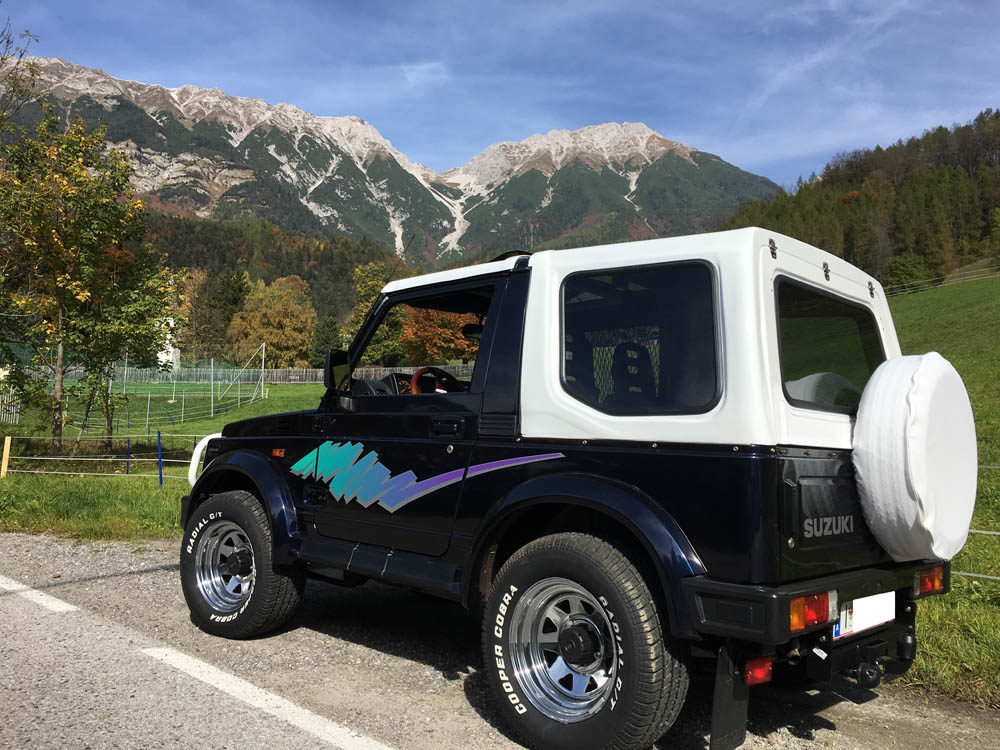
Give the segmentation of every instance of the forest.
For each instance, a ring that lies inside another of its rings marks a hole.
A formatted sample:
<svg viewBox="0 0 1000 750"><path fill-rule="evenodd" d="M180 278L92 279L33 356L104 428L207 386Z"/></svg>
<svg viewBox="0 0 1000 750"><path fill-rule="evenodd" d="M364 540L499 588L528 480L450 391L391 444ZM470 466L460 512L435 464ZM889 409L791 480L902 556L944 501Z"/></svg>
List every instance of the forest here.
<svg viewBox="0 0 1000 750"><path fill-rule="evenodd" d="M185 359L221 359L234 362L246 359L265 337L269 339L270 360L278 367L321 365L326 348L340 346L339 325L350 317L358 303L355 286L355 269L374 263L396 271L392 255L366 238L356 242L345 238L317 238L285 229L255 217L224 220L194 220L150 212L146 215L147 229L146 241L162 253L168 266L182 278L176 342ZM399 263L401 276L413 272Z"/></svg>
<svg viewBox="0 0 1000 750"><path fill-rule="evenodd" d="M872 274L888 286L909 284L945 275L964 264L984 258L1000 258L1000 110L986 109L967 124L936 128L885 148L864 149L836 155L819 175L798 183L794 192L784 192L771 201L753 201L742 204L737 215L722 223L720 229L761 226L802 240L842 257Z"/></svg>

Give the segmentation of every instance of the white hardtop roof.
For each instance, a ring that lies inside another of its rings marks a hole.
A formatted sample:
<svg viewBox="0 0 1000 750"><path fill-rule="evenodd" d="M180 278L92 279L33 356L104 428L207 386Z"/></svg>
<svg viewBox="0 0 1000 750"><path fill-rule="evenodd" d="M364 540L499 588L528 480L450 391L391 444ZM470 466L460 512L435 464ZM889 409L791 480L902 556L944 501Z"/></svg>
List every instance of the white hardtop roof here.
<svg viewBox="0 0 1000 750"><path fill-rule="evenodd" d="M454 281L511 270L520 256L515 256L507 259L437 272L394 281L388 284L383 288L382 293L386 294L414 287L420 287L438 283Z"/></svg>
<svg viewBox="0 0 1000 750"><path fill-rule="evenodd" d="M529 256L529 267L545 256L558 257L558 266L565 268L577 263L591 269L596 261L613 268L675 260L694 259L707 252L739 255L766 248L770 240L774 240L778 253L787 253L820 269L826 262L832 275L850 283L866 286L872 281L876 289L881 289L878 281L841 258L800 241L779 233L757 227L740 229L563 250L538 251ZM432 273L391 282L381 291L385 294L411 288L481 276L511 270L521 256L515 256L503 260Z"/></svg>

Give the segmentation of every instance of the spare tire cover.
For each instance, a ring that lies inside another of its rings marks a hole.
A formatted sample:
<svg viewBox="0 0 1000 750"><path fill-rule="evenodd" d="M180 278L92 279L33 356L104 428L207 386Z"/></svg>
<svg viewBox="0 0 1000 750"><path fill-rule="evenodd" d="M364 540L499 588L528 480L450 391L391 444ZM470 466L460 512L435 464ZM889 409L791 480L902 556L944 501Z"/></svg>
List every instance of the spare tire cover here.
<svg viewBox="0 0 1000 750"><path fill-rule="evenodd" d="M922 355L897 357L881 363L864 389L857 416L853 445L853 459L863 514L873 534L890 556L898 562L922 559L949 560L961 550L966 540L975 502L978 466L977 446L972 409L963 382L954 367L937 352Z"/></svg>

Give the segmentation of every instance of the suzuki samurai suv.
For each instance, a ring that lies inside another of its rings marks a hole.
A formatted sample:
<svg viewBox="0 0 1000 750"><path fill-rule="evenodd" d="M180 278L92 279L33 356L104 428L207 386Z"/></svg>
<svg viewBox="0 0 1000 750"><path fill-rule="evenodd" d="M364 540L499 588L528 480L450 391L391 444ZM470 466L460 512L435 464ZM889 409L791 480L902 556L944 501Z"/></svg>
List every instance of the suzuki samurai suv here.
<svg viewBox="0 0 1000 750"><path fill-rule="evenodd" d="M751 229L507 257L479 265L387 283L351 346L327 356L325 395L316 409L237 421L200 443L191 462L192 491L182 500L181 580L194 623L206 632L230 638L257 637L289 620L309 578L351 584L372 579L428 592L482 612L484 670L505 719L528 744L541 748L646 748L671 728L687 696L691 651L714 658L711 748L736 748L745 739L748 687L769 681L777 668L814 683L845 675L868 687L907 670L916 653L915 614L919 598L949 591L949 558L965 540L972 503L964 473L943 499L929 490L918 506L938 505L938 520L921 517L907 527L900 519L921 482L904 477L892 440L915 440L903 422L865 417L866 405L907 409L906 395L927 375L888 375L881 392L868 399L874 373L917 358L902 357L883 290L875 279L831 254L770 231ZM939 472L968 471L970 410L944 431L954 450ZM400 335L402 321L443 331L439 346L419 348ZM895 553L894 535L917 541L915 553ZM946 503L958 516L950 530L938 528ZM865 432L867 464L853 450ZM955 403L969 409L963 388Z"/></svg>

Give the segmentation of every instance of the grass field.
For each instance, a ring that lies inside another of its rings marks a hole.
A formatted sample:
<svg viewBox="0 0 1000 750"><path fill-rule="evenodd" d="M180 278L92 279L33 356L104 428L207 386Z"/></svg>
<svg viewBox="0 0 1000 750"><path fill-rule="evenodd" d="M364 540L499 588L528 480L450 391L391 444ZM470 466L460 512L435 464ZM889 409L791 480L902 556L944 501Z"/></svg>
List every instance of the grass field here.
<svg viewBox="0 0 1000 750"><path fill-rule="evenodd" d="M0 531L50 532L79 538L129 539L177 535L178 502L187 482L169 478L162 490L156 480L95 477L46 477L15 475L0 481ZM889 302L904 354L939 351L956 365L968 388L976 417L980 464L1000 466L1000 290L1000 278L971 282L894 298ZM976 704L1000 707L1000 582L955 576L952 595L922 601L918 618L918 659L903 684L920 685ZM271 385L269 399L211 419L185 420L183 428L170 431L201 435L219 431L226 422L264 414L315 407L323 391L320 385ZM1000 576L1000 537L972 535L966 547L953 562L953 570ZM982 469L973 528L1000 532L1000 470ZM193 437L167 439L168 456L189 454ZM135 452L148 456L155 443L143 443L144 429L133 430ZM183 465L167 466L167 474L184 474ZM81 472L89 468L83 463L71 465ZM149 465L132 471L149 471Z"/></svg>
<svg viewBox="0 0 1000 750"><path fill-rule="evenodd" d="M987 279L895 298L889 302L904 354L937 350L954 364L966 382L975 415L981 465L1000 466L1000 279ZM953 576L953 592L949 596L925 600L918 610L918 657L915 667L904 679L978 704L1000 707L1000 581L978 580L957 576ZM972 534L964 550L953 560L953 570L1000 576L1000 537ZM979 475L979 488L972 528L1000 532L1000 470L982 469Z"/></svg>
<svg viewBox="0 0 1000 750"><path fill-rule="evenodd" d="M162 538L179 536L179 500L187 483L180 480L168 481L161 489L157 479L143 478L36 476L15 475L0 480L0 531L13 531L54 534L80 539L134 540L141 538Z"/></svg>
<svg viewBox="0 0 1000 750"><path fill-rule="evenodd" d="M130 457L129 469L132 474L158 474L156 428L148 438L144 429L124 430L113 439L112 454L107 453L103 440L88 439L81 443L80 459L60 461L58 466L41 458L49 454L49 440L30 419L24 420L19 431L15 431L10 468L14 471L0 482L0 530L58 534L83 539L126 539L178 536L179 499L187 489L187 462L198 437L218 432L231 420L317 407L324 390L319 384L268 385L268 397L228 413L186 422L174 432L163 431L161 438L164 463L164 484L161 488L157 477L124 477L126 446ZM56 470L70 472L76 476L53 476L18 474L17 470ZM65 433L66 449L78 432L70 428ZM93 471L113 476L86 476ZM111 455L112 460L90 460Z"/></svg>
<svg viewBox="0 0 1000 750"><path fill-rule="evenodd" d="M321 384L286 384L266 385L267 398L249 401L254 386L244 385L238 402L235 390L229 391L223 400L211 405L207 384L187 385L177 384L176 394L171 384L130 384L128 388L129 404L116 412L114 435L122 437L138 437L147 435L146 418L147 402L150 410L149 433L154 436L158 430L166 434L202 435L218 431L228 422L261 415L316 407L324 391ZM50 416L28 408L14 434L47 435ZM73 438L79 433L84 409L82 404L71 399L69 411L74 420L65 428L65 435ZM105 435L105 426L103 414L93 413L86 436ZM182 399L184 406L184 418L181 422Z"/></svg>

